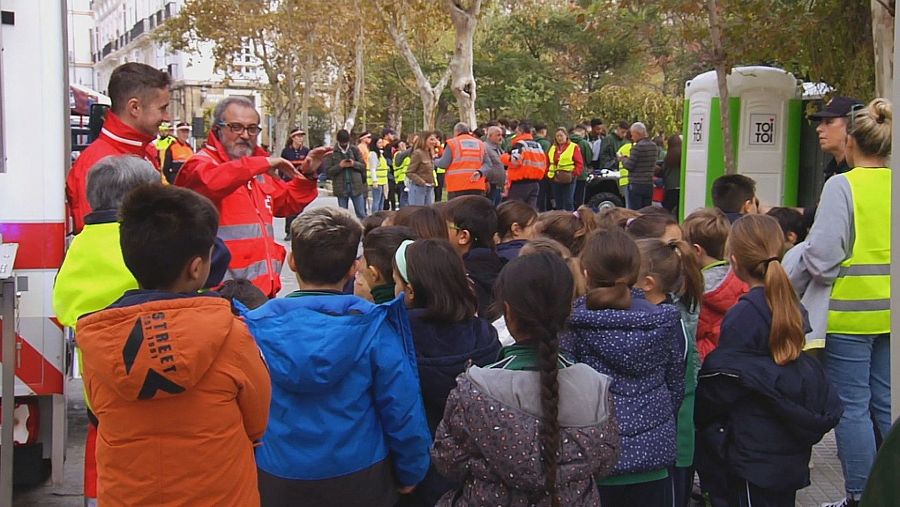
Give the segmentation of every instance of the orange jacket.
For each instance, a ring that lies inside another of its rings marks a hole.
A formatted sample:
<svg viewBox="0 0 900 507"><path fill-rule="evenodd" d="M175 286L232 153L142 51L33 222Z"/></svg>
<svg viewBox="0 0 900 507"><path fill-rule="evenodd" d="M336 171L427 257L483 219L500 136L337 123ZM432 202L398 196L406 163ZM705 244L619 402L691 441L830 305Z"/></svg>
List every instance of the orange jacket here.
<svg viewBox="0 0 900 507"><path fill-rule="evenodd" d="M511 153L501 155L501 162L507 166L509 183L532 180L539 181L543 179L547 173L548 163L547 155L538 143L534 141L531 134L519 134L511 140Z"/></svg>
<svg viewBox="0 0 900 507"><path fill-rule="evenodd" d="M257 347L245 324L233 316L229 302L213 296L190 296L138 290L128 292L111 307L78 320L78 345L83 350L84 383L99 422L96 456L98 470L99 504L109 507L139 505L170 506L259 506L253 443L261 438L267 425L271 393L270 378Z"/></svg>
<svg viewBox="0 0 900 507"><path fill-rule="evenodd" d="M445 185L448 192L456 192L470 190L479 190L484 191L486 187L486 180L482 177L474 181L472 179L476 172L481 170L484 164L485 154L485 147L482 141L468 134L463 134L447 140L446 147L451 153L451 161L447 169L445 179Z"/></svg>
<svg viewBox="0 0 900 507"><path fill-rule="evenodd" d="M84 217L92 211L87 199L86 188L88 172L96 163L107 156L124 155L133 155L147 159L159 170L158 157L152 156L147 150L154 138L140 133L122 122L115 114L109 111L100 134L80 155L75 161L67 176L65 193L70 215L73 221L73 232L77 234L81 231L84 225Z"/></svg>
<svg viewBox="0 0 900 507"><path fill-rule="evenodd" d="M195 191L209 198L218 208L220 215L219 235L233 256L225 279L245 278L251 281L269 297L274 297L281 288L280 274L286 254L285 248L274 241L273 216L285 217L301 212L317 195L316 179L296 178L289 183L268 175L269 165L264 150L257 148L255 155L230 161L215 134L211 132L205 147L185 162L175 179L175 184Z"/></svg>

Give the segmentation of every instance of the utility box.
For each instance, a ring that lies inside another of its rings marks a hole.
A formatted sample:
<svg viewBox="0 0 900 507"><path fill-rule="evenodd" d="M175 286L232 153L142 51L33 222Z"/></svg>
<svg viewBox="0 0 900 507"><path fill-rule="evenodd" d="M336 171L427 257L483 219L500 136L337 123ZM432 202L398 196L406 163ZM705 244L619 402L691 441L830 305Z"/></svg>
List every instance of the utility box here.
<svg viewBox="0 0 900 507"><path fill-rule="evenodd" d="M802 86L793 75L781 69L757 66L734 68L728 78L731 135L737 172L756 180L757 195L762 202L771 205L797 206L801 127L803 119ZM721 106L716 75L713 70L700 75L686 83L685 90L682 174L680 207L682 218L698 208L712 206L711 189L713 181L725 173L725 152L721 116Z"/></svg>

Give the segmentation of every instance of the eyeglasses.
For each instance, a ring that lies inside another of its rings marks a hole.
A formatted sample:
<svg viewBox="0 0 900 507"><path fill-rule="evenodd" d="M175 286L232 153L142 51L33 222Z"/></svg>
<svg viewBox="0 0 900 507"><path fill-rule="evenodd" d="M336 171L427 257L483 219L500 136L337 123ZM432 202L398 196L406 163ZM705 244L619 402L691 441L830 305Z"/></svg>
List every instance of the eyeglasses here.
<svg viewBox="0 0 900 507"><path fill-rule="evenodd" d="M262 130L259 125L244 125L236 122L232 123L218 122L219 127L227 127L231 132L236 134L240 134L245 131L252 136L259 134Z"/></svg>
<svg viewBox="0 0 900 507"><path fill-rule="evenodd" d="M849 133L853 132L855 127L855 119L857 115L857 112L865 108L867 106L864 104L854 104L850 109L848 116L849 117L848 132Z"/></svg>

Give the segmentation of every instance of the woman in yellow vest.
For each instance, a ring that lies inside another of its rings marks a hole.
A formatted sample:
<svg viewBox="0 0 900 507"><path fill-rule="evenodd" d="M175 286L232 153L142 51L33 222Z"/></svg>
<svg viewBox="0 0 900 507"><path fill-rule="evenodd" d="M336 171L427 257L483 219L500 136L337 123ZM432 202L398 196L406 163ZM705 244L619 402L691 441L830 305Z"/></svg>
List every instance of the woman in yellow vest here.
<svg viewBox="0 0 900 507"><path fill-rule="evenodd" d="M387 186L389 166L384 155L384 149L387 142L384 138L378 138L369 146L368 171L368 182L371 193L371 205L370 212L374 213L382 210L384 205L385 191Z"/></svg>
<svg viewBox="0 0 900 507"><path fill-rule="evenodd" d="M891 152L892 118L891 104L883 99L876 99L867 106L851 109L849 116L846 152L851 171L831 178L825 183L815 221L806 241L797 246L797 263L789 273L796 289L802 294L815 285L831 286L830 295L820 306L807 301L811 326L826 329L825 362L829 378L837 389L844 406L843 416L835 429L839 456L844 474L846 498L832 505L856 505L863 492L876 452L873 422L882 435L887 435L891 425L890 410L890 340L891 171L887 166Z"/></svg>
<svg viewBox="0 0 900 507"><path fill-rule="evenodd" d="M574 198L576 182L576 177L582 173L584 165L583 157L577 144L570 142L567 130L563 128L558 128L555 134L555 142L550 148L548 155L549 163L549 169L547 177L551 180L552 193L555 204L555 209L560 210L575 211Z"/></svg>

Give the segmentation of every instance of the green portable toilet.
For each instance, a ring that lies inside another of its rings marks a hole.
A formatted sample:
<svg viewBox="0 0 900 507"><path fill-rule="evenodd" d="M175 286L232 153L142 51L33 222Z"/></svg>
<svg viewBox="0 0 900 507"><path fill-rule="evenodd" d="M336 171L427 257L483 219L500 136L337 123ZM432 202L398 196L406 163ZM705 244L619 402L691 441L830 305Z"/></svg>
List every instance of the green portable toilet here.
<svg viewBox="0 0 900 507"><path fill-rule="evenodd" d="M800 135L803 110L801 85L792 74L778 68L755 66L734 68L727 81L730 98L731 130L737 172L753 178L757 185L757 195L765 204L797 206ZM710 190L713 181L724 173L724 146L717 79L714 70L700 75L686 83L685 89L681 200L680 207L682 218L696 209L712 205Z"/></svg>

